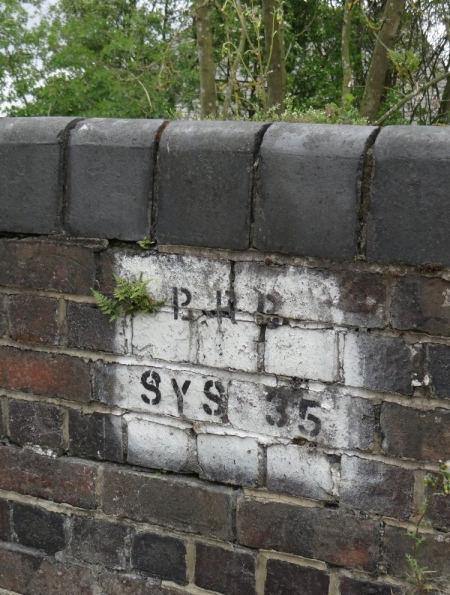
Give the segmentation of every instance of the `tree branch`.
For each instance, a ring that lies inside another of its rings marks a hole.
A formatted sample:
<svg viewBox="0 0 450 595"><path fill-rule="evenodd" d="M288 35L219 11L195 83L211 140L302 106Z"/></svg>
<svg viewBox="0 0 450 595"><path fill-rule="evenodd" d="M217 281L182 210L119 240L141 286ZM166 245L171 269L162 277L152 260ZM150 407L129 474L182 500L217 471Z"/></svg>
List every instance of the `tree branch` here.
<svg viewBox="0 0 450 595"><path fill-rule="evenodd" d="M389 119L391 115L392 115L396 112L411 99L428 88L438 83L442 80L446 78L450 77L450 72L442 74L428 82L417 90L414 91L408 94L403 98L394 106L390 109L380 118L374 123L375 126L379 126L383 125L385 121Z"/></svg>

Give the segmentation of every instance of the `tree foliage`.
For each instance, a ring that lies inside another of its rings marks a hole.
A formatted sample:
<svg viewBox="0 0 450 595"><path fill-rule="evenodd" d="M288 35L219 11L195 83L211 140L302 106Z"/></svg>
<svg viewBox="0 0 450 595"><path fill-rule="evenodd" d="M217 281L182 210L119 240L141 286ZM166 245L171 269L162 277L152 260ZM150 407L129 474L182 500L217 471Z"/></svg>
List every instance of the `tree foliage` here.
<svg viewBox="0 0 450 595"><path fill-rule="evenodd" d="M175 116L190 117L214 115L225 118L248 118L309 119L315 113L318 119L337 118L358 121L357 112L361 109L374 122L389 112L389 123L448 123L450 116L450 79L446 78L450 65L450 0L406 0L397 28L386 43L386 0L54 0L50 5L42 0L4 0L0 5L0 99L4 111L10 115L55 115L151 118ZM367 97L380 107L367 114L363 108ZM208 108L201 109L201 87L208 92ZM199 26L206 15L206 30L199 36ZM40 19L29 20L34 10L41 11ZM378 81L376 90L371 83L374 72ZM384 65L383 73L377 65L376 56Z"/></svg>

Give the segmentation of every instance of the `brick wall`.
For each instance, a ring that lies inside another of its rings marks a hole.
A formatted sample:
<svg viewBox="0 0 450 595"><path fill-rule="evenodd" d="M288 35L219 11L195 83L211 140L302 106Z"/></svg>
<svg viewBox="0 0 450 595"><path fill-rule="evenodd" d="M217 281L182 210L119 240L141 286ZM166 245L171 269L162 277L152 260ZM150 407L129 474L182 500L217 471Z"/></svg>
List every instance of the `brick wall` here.
<svg viewBox="0 0 450 595"><path fill-rule="evenodd" d="M446 128L385 128L281 124L99 120L41 119L0 119L0 430L0 593L26 595L393 595L406 595L410 531L425 499L424 476L450 457L450 247L448 202L450 133ZM131 280L142 274L153 297L167 301L157 315L139 314L111 323L97 308L89 288L111 293L114 273ZM444 577L450 573L450 501L437 497L430 507L418 562ZM154 242L148 251L135 242L147 236Z"/></svg>

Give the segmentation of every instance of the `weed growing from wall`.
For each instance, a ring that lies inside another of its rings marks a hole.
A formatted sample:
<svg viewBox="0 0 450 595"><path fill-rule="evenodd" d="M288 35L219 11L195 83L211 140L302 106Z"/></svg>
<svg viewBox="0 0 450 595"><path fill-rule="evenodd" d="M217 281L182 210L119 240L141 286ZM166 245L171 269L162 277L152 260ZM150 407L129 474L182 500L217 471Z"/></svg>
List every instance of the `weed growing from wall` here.
<svg viewBox="0 0 450 595"><path fill-rule="evenodd" d="M151 314L156 312L164 305L165 301L156 301L147 294L147 286L150 280L144 280L141 273L138 279L133 281L129 281L118 276L114 275L116 286L113 291L113 298L108 297L94 289L90 288L98 306L103 314L110 316L110 323L118 318L139 312Z"/></svg>

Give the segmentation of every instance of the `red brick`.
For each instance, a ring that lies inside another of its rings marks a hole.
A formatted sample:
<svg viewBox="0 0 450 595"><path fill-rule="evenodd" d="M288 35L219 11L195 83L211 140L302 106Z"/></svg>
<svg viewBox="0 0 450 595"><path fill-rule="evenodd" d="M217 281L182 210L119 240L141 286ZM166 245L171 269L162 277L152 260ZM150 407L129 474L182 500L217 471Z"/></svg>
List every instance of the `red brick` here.
<svg viewBox="0 0 450 595"><path fill-rule="evenodd" d="M70 546L70 553L74 558L87 563L98 564L115 569L124 569L126 564L125 540L130 530L126 526L85 517L79 517L73 516Z"/></svg>
<svg viewBox="0 0 450 595"><path fill-rule="evenodd" d="M381 411L381 430L384 436L383 449L387 454L400 457L431 461L436 461L450 459L450 410L438 409L430 411L422 411L392 403L383 403Z"/></svg>
<svg viewBox="0 0 450 595"><path fill-rule="evenodd" d="M420 545L417 551L414 555L421 567L425 567L431 572L428 577L435 578L450 578L450 536L447 532L439 535L426 535L424 540ZM412 571L406 559L406 554L413 555L413 540L407 533L405 529L401 529L396 527L386 526L383 541L383 548L384 564L389 574L404 578Z"/></svg>
<svg viewBox="0 0 450 595"><path fill-rule="evenodd" d="M21 493L85 508L95 508L95 483L97 471L97 466L93 463L61 457L56 459L15 447L0 446L0 489Z"/></svg>
<svg viewBox="0 0 450 595"><path fill-rule="evenodd" d="M10 536L10 503L6 500L0 500L0 540L4 541L8 541Z"/></svg>
<svg viewBox="0 0 450 595"><path fill-rule="evenodd" d="M166 591L161 589L160 585L160 581L134 575L117 573L106 571L99 574L98 581L101 591L101 595L165 595Z"/></svg>
<svg viewBox="0 0 450 595"><path fill-rule="evenodd" d="M74 454L85 457L108 460L116 462L123 462L124 458L122 428L122 417L98 413L92 413L84 415L78 411L69 410L69 451Z"/></svg>
<svg viewBox="0 0 450 595"><path fill-rule="evenodd" d="M376 571L378 558L379 526L374 521L363 519L331 509L323 508L308 508L276 502L265 502L246 498L239 501L237 516L238 543L255 548L279 551L304 557L317 559L337 565L365 570L371 572Z"/></svg>
<svg viewBox="0 0 450 595"><path fill-rule="evenodd" d="M0 347L0 386L7 389L20 391L48 397L54 397L77 402L87 402L91 399L90 370L89 365L81 359L63 355L29 351L7 347Z"/></svg>
<svg viewBox="0 0 450 595"><path fill-rule="evenodd" d="M403 595L405 591L401 588L389 584L369 581L365 580L358 580L348 577L343 577L340 582L340 595Z"/></svg>
<svg viewBox="0 0 450 595"><path fill-rule="evenodd" d="M132 540L131 555L131 566L163 580L167 580L175 582L182 585L187 584L186 575L186 544L181 540L174 537L166 536L148 532L142 532L134 535Z"/></svg>
<svg viewBox="0 0 450 595"><path fill-rule="evenodd" d="M79 566L53 562L41 556L29 553L13 546L9 550L4 546L0 546L0 587L24 595L93 595L94 578L90 569Z"/></svg>
<svg viewBox="0 0 450 595"><path fill-rule="evenodd" d="M397 518L409 518L413 511L414 473L410 470L374 461L370 461L351 456L343 455L341 462L340 505L349 506L360 510L373 512Z"/></svg>
<svg viewBox="0 0 450 595"><path fill-rule="evenodd" d="M225 540L233 540L234 493L232 489L189 478L171 476L165 477L108 468L104 472L102 495L102 506L105 513L174 528L184 531L205 534Z"/></svg>
<svg viewBox="0 0 450 595"><path fill-rule="evenodd" d="M59 341L58 318L58 300L39 296L20 295L10 296L9 314L10 318L10 336L16 341L25 343L38 344L57 345Z"/></svg>
<svg viewBox="0 0 450 595"><path fill-rule="evenodd" d="M104 351L120 353L124 352L123 346L116 338L119 334L119 322L110 322L110 317L103 315L98 308L85 304L81 304L73 302L68 302L67 307L67 327L69 347L99 351Z"/></svg>
<svg viewBox="0 0 450 595"><path fill-rule="evenodd" d="M14 443L39 445L45 448L60 449L62 445L63 425L63 416L62 409L58 407L37 401L33 402L22 400L16 400L8 399L9 437Z"/></svg>
<svg viewBox="0 0 450 595"><path fill-rule="evenodd" d="M74 294L90 295L90 288L94 286L95 272L94 251L86 247L61 243L26 240L0 240L0 285L8 287L22 287Z"/></svg>
<svg viewBox="0 0 450 595"><path fill-rule="evenodd" d="M99 270L98 282L102 292L108 294L112 294L116 283L114 278L115 268L115 254L113 250L108 250L100 253L99 258L100 265Z"/></svg>
<svg viewBox="0 0 450 595"><path fill-rule="evenodd" d="M328 595L329 583L329 576L323 571L273 559L267 560L267 571L264 595Z"/></svg>
<svg viewBox="0 0 450 595"><path fill-rule="evenodd" d="M13 529L19 543L23 545L43 550L48 553L52 554L62 549L65 544L65 532L64 527L66 515L51 512L39 507L17 502L12 503L12 504L12 513Z"/></svg>
<svg viewBox="0 0 450 595"><path fill-rule="evenodd" d="M384 318L385 314L386 292L386 287L384 279L381 275L369 273L355 273L354 271L344 272L340 273L333 273L329 272L325 273L326 277L336 281L339 286L339 300L337 304L337 308L343 311L343 323L358 326L373 328L381 327L385 326Z"/></svg>
<svg viewBox="0 0 450 595"><path fill-rule="evenodd" d="M238 549L228 550L218 547L197 543L196 548L195 584L201 588L229 595L251 595L255 593L255 553Z"/></svg>
<svg viewBox="0 0 450 595"><path fill-rule="evenodd" d="M376 391L397 393L405 395L412 395L413 391L412 383L415 371L415 363L410 348L403 339L370 334L366 332L347 334L344 352L344 373L348 384L352 384L352 379L348 378L350 371L350 377L356 365L359 372L353 380L356 380L355 386L359 386ZM358 354L355 359L355 350Z"/></svg>
<svg viewBox="0 0 450 595"><path fill-rule="evenodd" d="M450 336L450 312L446 301L450 287L450 283L441 279L409 276L399 279L393 292L391 321L394 328L402 330L419 330L433 335Z"/></svg>
<svg viewBox="0 0 450 595"><path fill-rule="evenodd" d="M43 558L18 550L10 550L6 544L0 544L0 587L24 595L28 593L28 586L33 577L40 567L43 561Z"/></svg>
<svg viewBox="0 0 450 595"><path fill-rule="evenodd" d="M63 595L94 595L94 577L90 568L66 564L44 560L30 581L26 595Z"/></svg>

